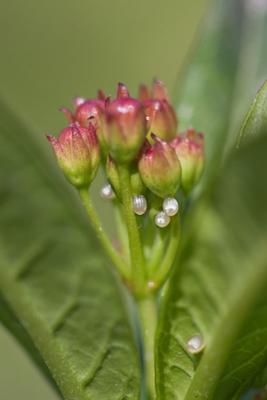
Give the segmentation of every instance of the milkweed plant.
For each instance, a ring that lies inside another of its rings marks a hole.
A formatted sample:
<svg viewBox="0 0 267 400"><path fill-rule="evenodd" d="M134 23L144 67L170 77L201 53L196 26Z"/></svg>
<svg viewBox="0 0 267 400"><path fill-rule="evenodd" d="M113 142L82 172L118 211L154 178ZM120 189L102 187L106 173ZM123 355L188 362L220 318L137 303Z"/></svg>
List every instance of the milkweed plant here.
<svg viewBox="0 0 267 400"><path fill-rule="evenodd" d="M3 107L1 170L7 170L7 153L12 141L14 165L3 183L1 220L0 315L4 324L15 335L56 388L59 397L68 400L267 400L267 265L266 254L267 232L267 191L266 187L267 155L267 84L263 83L267 70L267 2L262 0L215 0L203 28L200 41L189 69L181 79L177 99L172 101L163 82L155 78L151 87L141 83L137 97L131 95L124 83L118 83L115 95L99 90L95 98L75 97L72 109L62 108L67 124L58 135L46 135L56 158L52 158L29 135L16 139L12 131L25 128L16 121L11 126L9 111ZM251 97L260 83L262 85L250 107ZM94 180L104 182L96 194ZM55 167L55 159L69 185ZM16 229L11 230L9 222L17 220ZM109 215L107 223L104 210L108 204ZM42 209L49 210L45 217L39 216ZM19 199L21 207L13 207ZM17 182L15 190L11 182Z"/></svg>

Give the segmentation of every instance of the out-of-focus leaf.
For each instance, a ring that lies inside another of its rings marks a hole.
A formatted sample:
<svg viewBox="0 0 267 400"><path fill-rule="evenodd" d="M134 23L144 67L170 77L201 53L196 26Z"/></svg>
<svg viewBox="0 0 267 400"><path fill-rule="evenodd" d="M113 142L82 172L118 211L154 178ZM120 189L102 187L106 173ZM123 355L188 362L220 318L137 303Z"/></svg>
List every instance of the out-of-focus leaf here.
<svg viewBox="0 0 267 400"><path fill-rule="evenodd" d="M267 9L265 1L243 0L244 13L242 35L242 41L240 49L238 71L235 84L234 96L232 100L231 121L227 138L224 148L224 155L231 151L236 145L239 131L249 106L253 99L257 90L267 78L267 43L265 39L267 34Z"/></svg>
<svg viewBox="0 0 267 400"><path fill-rule="evenodd" d="M241 45L243 17L244 13L242 1L238 0L216 0L212 5L202 29L200 42L187 71L185 76L181 76L177 99L177 111L180 121L179 131L191 126L205 133L206 147L206 161L205 178L210 177L219 166L222 158L222 149L226 139L231 117L231 110L239 58L239 50Z"/></svg>
<svg viewBox="0 0 267 400"><path fill-rule="evenodd" d="M198 206L191 210L181 255L177 261L177 268L165 293L166 299L161 311L161 322L158 331L157 360L156 368L158 399L193 400L197 399L236 400L260 373L267 363L266 340L267 323L266 300L260 297L262 288L266 286L265 246L267 221L266 208L267 193L263 184L265 180L267 141L263 139L235 154L221 177L217 180L218 171L226 151L233 150L236 134L237 122L247 101L242 84L247 76L237 77L244 57L246 33L260 22L257 32L267 29L266 14L258 12L251 14L252 3L258 7L261 3L252 2L217 0L205 25L200 45L180 92L178 111L181 121L181 130L191 125L205 132L207 145L207 159L204 185L213 177L218 188L211 187L211 199L204 195ZM264 60L266 53L261 47L261 40L254 46L257 54L249 75L246 88L250 92L258 77L265 71ZM200 356L192 356L187 349L187 340L198 332L202 334L206 343L206 349L200 363ZM244 125L244 129L253 131L254 136L264 131L264 115L259 116L253 109ZM263 110L264 99L262 95L258 100ZM243 103L234 110L238 100Z"/></svg>
<svg viewBox="0 0 267 400"><path fill-rule="evenodd" d="M239 129L249 104L252 100L255 92L259 86L267 78L267 43L265 39L267 32L267 13L266 4L252 0L215 0L213 7L208 15L201 37L200 44L178 93L178 112L181 122L181 130L191 125L205 133L206 141L206 169L203 184L207 182L206 178L213 176L227 153L235 147Z"/></svg>
<svg viewBox="0 0 267 400"><path fill-rule="evenodd" d="M191 213L192 220L184 241L178 262L180 266L171 278L161 316L160 328L158 332L157 371L158 399L184 400L210 399L223 400L236 399L250 385L266 364L267 360L267 301L266 297L267 277L266 245L267 239L267 194L266 181L267 159L267 137L262 137L246 146L227 161L227 166L216 182L216 187L211 190L209 198L205 197ZM202 357L190 354L187 349L187 340L197 334L201 334L207 344Z"/></svg>
<svg viewBox="0 0 267 400"><path fill-rule="evenodd" d="M12 310L0 295L0 320L2 323L9 331L18 341L22 347L26 350L28 354L43 372L47 378L57 391L59 396L61 395L45 363L37 349L35 347L28 333L20 322L16 317L16 316Z"/></svg>
<svg viewBox="0 0 267 400"><path fill-rule="evenodd" d="M241 129L238 141L238 146L244 141L250 141L254 139L258 136L265 134L267 134L267 80L260 89L257 94L254 100L246 117L243 125Z"/></svg>
<svg viewBox="0 0 267 400"><path fill-rule="evenodd" d="M0 132L1 141L0 156L0 291L11 312L2 314L3 321L12 331L17 318L21 327L14 332L29 351L34 352L34 348L39 351L41 357L47 365L54 379L66 400L139 399L139 370L137 354L123 306L119 286L108 268L108 261L104 258L91 230L87 223L85 213L77 207L76 198L58 173L51 164L25 126L5 107L1 105Z"/></svg>

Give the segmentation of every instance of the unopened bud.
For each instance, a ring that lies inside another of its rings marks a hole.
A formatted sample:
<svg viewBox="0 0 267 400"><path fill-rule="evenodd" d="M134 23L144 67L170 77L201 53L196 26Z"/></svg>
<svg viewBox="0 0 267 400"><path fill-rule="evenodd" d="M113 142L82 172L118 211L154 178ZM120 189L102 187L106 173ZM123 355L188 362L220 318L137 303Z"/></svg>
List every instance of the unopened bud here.
<svg viewBox="0 0 267 400"><path fill-rule="evenodd" d="M106 145L109 152L115 161L123 163L127 163L133 160L137 155L145 139L146 131L146 127L145 116L142 104L139 101L129 97L123 97L113 101L107 105L105 114L102 122L101 129L102 129Z"/></svg>
<svg viewBox="0 0 267 400"><path fill-rule="evenodd" d="M204 138L203 134L197 132L193 129L188 129L186 133L177 136L171 143L171 145L174 149L180 161L182 168L182 176L181 183L183 190L187 193L191 191L193 187L197 184L202 174L204 166Z"/></svg>
<svg viewBox="0 0 267 400"><path fill-rule="evenodd" d="M181 170L181 166L178 158L173 148L166 142L158 138L154 135L151 135L155 141L155 144L146 146L139 160L138 165L141 177L145 185L155 194L160 197L174 196L178 189L180 184Z"/></svg>
<svg viewBox="0 0 267 400"><path fill-rule="evenodd" d="M117 89L117 99L120 98L126 98L130 97L129 92L127 88L123 83L119 83Z"/></svg>
<svg viewBox="0 0 267 400"><path fill-rule="evenodd" d="M58 138L48 135L47 137L52 145L59 164L69 182L78 188L89 187L96 174L100 160L99 148L94 126L90 125L86 128L81 127L76 123L72 124L61 132Z"/></svg>
<svg viewBox="0 0 267 400"><path fill-rule="evenodd" d="M147 125L148 132L152 132L162 139L168 141L174 138L176 134L177 128L177 119L176 114L171 104L170 104L166 89L162 82L158 80L154 82L152 93L152 97L148 98L149 93L148 89L144 85L140 90L139 95L143 102L145 109ZM150 140L150 137L147 138Z"/></svg>

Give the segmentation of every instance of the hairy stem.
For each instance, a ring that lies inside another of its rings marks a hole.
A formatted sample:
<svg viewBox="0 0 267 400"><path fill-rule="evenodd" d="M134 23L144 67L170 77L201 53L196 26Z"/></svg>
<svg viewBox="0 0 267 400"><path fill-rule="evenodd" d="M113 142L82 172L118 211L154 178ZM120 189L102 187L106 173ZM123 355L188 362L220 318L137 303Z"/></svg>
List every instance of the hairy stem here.
<svg viewBox="0 0 267 400"><path fill-rule="evenodd" d="M129 278L129 272L126 265L119 254L117 252L112 245L108 237L104 231L100 220L93 206L90 195L87 189L80 189L79 192L82 201L90 220L92 226L96 233L96 234L106 253L112 261L114 265L122 276L127 279Z"/></svg>
<svg viewBox="0 0 267 400"><path fill-rule="evenodd" d="M118 170L120 178L120 183L122 198L123 206L128 233L129 245L131 259L132 279L132 283L136 294L141 296L144 292L145 286L145 270L143 250L137 223L135 215L132 209L132 198L130 182L130 175L127 166L119 165Z"/></svg>
<svg viewBox="0 0 267 400"><path fill-rule="evenodd" d="M147 297L139 300L137 304L138 306L139 316L143 339L144 353L145 377L147 392L148 390L149 400L156 400L155 381L155 355L154 357L155 349L155 334L157 323L157 313L156 298L151 295Z"/></svg>

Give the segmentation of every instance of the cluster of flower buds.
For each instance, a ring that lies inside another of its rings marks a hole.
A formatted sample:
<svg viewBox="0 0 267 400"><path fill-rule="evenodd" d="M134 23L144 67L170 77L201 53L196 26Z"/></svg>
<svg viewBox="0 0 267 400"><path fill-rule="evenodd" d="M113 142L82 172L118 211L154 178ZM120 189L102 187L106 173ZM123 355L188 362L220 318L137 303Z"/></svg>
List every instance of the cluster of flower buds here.
<svg viewBox="0 0 267 400"><path fill-rule="evenodd" d="M168 225L171 217L177 213L179 207L175 196L180 187L187 195L200 179L203 170L204 160L204 140L203 135L190 128L183 134L177 134L178 122L175 111L170 103L166 89L161 81L155 80L151 90L143 84L140 88L138 99L131 97L125 85L119 82L116 99L111 99L100 90L96 99L75 98L74 102L75 110L73 112L65 108L60 109L65 113L70 125L62 131L58 138L47 136L53 147L59 164L67 178L77 188L88 187L94 178L101 160L107 176L108 182L101 190L101 197L108 199L121 198L121 184L117 166L123 164L129 167L133 209L137 215L143 215L148 207L148 199L154 198L162 199L162 207L155 216L155 222L157 226L164 227Z"/></svg>

